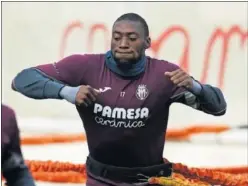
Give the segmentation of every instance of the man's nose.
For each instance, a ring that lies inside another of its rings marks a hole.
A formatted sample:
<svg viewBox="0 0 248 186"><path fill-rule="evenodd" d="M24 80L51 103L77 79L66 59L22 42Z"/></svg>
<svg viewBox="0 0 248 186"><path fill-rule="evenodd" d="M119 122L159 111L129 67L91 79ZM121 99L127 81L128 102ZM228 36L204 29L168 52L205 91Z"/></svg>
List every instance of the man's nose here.
<svg viewBox="0 0 248 186"><path fill-rule="evenodd" d="M129 43L127 39L123 38L120 43L120 48L129 48Z"/></svg>

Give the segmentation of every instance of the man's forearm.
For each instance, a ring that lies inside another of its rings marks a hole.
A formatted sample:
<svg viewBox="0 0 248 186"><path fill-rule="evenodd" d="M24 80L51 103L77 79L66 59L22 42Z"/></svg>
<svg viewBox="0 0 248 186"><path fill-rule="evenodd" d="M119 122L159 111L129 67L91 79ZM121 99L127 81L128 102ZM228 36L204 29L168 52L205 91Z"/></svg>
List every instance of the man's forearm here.
<svg viewBox="0 0 248 186"><path fill-rule="evenodd" d="M197 98L199 102L199 109L207 113L218 116L223 115L225 114L227 105L224 97L222 92L219 88L211 86L212 85L204 85L203 83L201 92L197 97Z"/></svg>
<svg viewBox="0 0 248 186"><path fill-rule="evenodd" d="M29 68L29 69L24 70L18 74L15 78L12 83L12 89L28 97L35 99L64 99L71 103L75 104L76 95L80 87L81 86L75 87L73 87L67 86L61 82L49 77L41 71L37 69L33 68Z"/></svg>
<svg viewBox="0 0 248 186"><path fill-rule="evenodd" d="M24 70L17 75L14 79L12 83L12 89L28 97L36 99L49 99L47 98L54 99L62 99L59 94L60 90L65 86L64 84L52 79L52 78L47 77L44 73L34 68L30 68Z"/></svg>
<svg viewBox="0 0 248 186"><path fill-rule="evenodd" d="M222 92L219 88L211 86L211 85L202 84L195 80L193 80L193 88L191 91L197 98L197 99L199 103L199 109L207 113L215 115L222 115L225 113L226 109L226 102Z"/></svg>
<svg viewBox="0 0 248 186"><path fill-rule="evenodd" d="M195 109L200 110L206 113L217 116L224 115L226 111L226 102L224 97L220 89L216 87L214 87L210 85L200 84L198 81L194 80L192 89L184 89L177 94L172 97L172 102L178 102L189 106Z"/></svg>

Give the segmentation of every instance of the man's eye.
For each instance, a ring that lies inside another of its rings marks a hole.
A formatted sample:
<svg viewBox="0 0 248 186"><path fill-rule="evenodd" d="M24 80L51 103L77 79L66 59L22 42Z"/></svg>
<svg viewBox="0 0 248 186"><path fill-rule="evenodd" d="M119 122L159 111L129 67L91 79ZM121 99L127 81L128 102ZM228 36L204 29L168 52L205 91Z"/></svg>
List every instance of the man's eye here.
<svg viewBox="0 0 248 186"><path fill-rule="evenodd" d="M130 37L129 39L132 41L136 41L138 39L135 37Z"/></svg>
<svg viewBox="0 0 248 186"><path fill-rule="evenodd" d="M115 38L114 36L114 40L118 41L119 40L122 38L116 36Z"/></svg>

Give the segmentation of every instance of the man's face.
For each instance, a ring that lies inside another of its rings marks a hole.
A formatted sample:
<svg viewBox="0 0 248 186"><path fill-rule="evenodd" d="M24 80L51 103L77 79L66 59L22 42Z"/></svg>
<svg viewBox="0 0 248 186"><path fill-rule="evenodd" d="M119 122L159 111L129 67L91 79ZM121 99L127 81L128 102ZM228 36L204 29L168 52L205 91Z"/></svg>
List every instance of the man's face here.
<svg viewBox="0 0 248 186"><path fill-rule="evenodd" d="M135 62L140 59L141 55L143 55L145 51L150 45L150 38L145 36L144 29L141 23L140 22L130 21L122 20L124 21L119 21L114 24L112 34L111 45L111 49L114 57L118 62L122 63Z"/></svg>

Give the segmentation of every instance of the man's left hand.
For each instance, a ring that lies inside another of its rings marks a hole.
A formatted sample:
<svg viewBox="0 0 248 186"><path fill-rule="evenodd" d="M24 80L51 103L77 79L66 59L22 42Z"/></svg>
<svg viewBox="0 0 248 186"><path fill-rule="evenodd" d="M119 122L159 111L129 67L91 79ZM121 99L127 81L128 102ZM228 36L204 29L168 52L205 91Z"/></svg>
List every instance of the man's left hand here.
<svg viewBox="0 0 248 186"><path fill-rule="evenodd" d="M177 69L177 70L170 72L165 72L165 76L167 76L173 83L179 87L184 87L188 89L192 89L193 87L193 80L191 76L187 73L181 69Z"/></svg>

